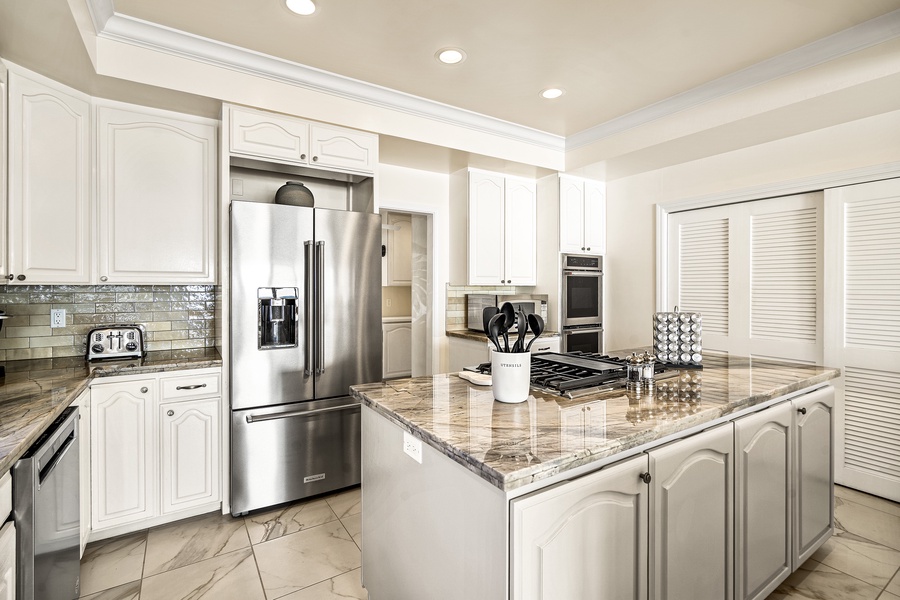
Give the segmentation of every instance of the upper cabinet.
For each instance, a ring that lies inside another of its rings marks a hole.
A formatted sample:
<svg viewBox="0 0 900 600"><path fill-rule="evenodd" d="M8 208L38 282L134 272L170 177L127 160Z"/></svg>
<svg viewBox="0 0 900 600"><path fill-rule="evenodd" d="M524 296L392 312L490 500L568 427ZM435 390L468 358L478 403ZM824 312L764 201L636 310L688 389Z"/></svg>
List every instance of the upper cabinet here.
<svg viewBox="0 0 900 600"><path fill-rule="evenodd" d="M216 126L212 121L156 111L102 105L98 107L99 277L101 282L117 283L170 282L213 283L215 279Z"/></svg>
<svg viewBox="0 0 900 600"><path fill-rule="evenodd" d="M467 284L472 285L498 285L531 286L536 285L536 186L533 180L474 170L468 170L468 255Z"/></svg>
<svg viewBox="0 0 900 600"><path fill-rule="evenodd" d="M217 184L216 121L91 98L31 72L11 67L9 98L9 214L8 267L2 272L12 283L37 284L142 283L215 283L215 237Z"/></svg>
<svg viewBox="0 0 900 600"><path fill-rule="evenodd" d="M297 118L239 107L231 107L229 149L231 154L281 163L295 164L335 171L373 174L378 158L378 135L305 121Z"/></svg>
<svg viewBox="0 0 900 600"><path fill-rule="evenodd" d="M383 285L392 286L410 286L412 282L412 226L411 215L405 213L385 212L382 217L384 226L383 233L383 239L385 247L385 263L383 271L384 277Z"/></svg>
<svg viewBox="0 0 900 600"><path fill-rule="evenodd" d="M9 266L6 275L12 282L27 284L55 283L84 284L91 282L91 113L90 98L37 75L32 78L10 71L9 110Z"/></svg>
<svg viewBox="0 0 900 600"><path fill-rule="evenodd" d="M559 175L559 195L560 251L566 253L605 254L606 244L606 199L604 183L565 175Z"/></svg>

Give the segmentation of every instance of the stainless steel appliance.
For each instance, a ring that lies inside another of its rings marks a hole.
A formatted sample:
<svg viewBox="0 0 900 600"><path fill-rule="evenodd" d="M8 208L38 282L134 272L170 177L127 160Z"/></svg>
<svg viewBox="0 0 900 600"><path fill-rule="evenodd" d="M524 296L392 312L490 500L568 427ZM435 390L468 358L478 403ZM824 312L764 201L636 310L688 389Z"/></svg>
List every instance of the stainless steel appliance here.
<svg viewBox="0 0 900 600"><path fill-rule="evenodd" d="M133 358L140 358L144 355L143 332L142 326L131 324L111 325L90 329L87 340L87 361L110 359Z"/></svg>
<svg viewBox="0 0 900 600"><path fill-rule="evenodd" d="M13 467L13 511L17 535L16 570L16 599L21 600L71 600L79 597L80 556L79 433L77 408L67 408Z"/></svg>
<svg viewBox="0 0 900 600"><path fill-rule="evenodd" d="M500 307L505 301L513 304L517 313L520 308L527 314L538 314L546 323L548 318L548 295L542 294L466 294L467 328L470 330L484 332L483 319L483 309L487 307ZM515 323L509 331L514 332L518 330Z"/></svg>
<svg viewBox="0 0 900 600"><path fill-rule="evenodd" d="M234 515L360 483L360 406L348 395L350 385L382 380L381 285L381 218L375 214L236 201L231 206L231 344L230 351L231 399L231 510Z"/></svg>
<svg viewBox="0 0 900 600"><path fill-rule="evenodd" d="M598 256L563 254L562 259L562 292L561 331L562 348L564 352L575 350L596 353L603 351L603 280L602 257Z"/></svg>

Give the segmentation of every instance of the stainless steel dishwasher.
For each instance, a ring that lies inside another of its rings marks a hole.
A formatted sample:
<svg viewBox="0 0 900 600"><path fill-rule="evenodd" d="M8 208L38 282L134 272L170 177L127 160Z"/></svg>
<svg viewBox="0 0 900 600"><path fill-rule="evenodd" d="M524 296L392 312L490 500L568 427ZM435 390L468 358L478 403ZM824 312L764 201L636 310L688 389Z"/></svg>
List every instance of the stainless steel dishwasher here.
<svg viewBox="0 0 900 600"><path fill-rule="evenodd" d="M79 597L80 564L79 560L80 540L78 408L67 408L38 439L12 469L13 485L13 510L17 534L16 573L18 600L72 600Z"/></svg>

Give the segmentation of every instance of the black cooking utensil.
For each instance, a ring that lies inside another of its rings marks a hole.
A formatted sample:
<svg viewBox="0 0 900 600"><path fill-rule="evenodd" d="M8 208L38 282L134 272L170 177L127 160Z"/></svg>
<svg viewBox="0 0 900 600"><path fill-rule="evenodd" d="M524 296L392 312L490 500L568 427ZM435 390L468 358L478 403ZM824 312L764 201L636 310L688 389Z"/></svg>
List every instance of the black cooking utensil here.
<svg viewBox="0 0 900 600"><path fill-rule="evenodd" d="M510 351L509 344L508 331L516 321L516 312L514 306L509 302L504 302L500 308L500 312L505 316L504 327L502 333L504 340L506 353Z"/></svg>
<svg viewBox="0 0 900 600"><path fill-rule="evenodd" d="M488 306L483 309L483 328L486 335L490 336L488 326L491 318L499 312L499 309L495 306Z"/></svg>
<svg viewBox="0 0 900 600"><path fill-rule="evenodd" d="M503 352L503 351L500 345L499 338L502 334L506 316L499 312L490 319L488 326L488 331L487 335L496 347L498 352Z"/></svg>
<svg viewBox="0 0 900 600"><path fill-rule="evenodd" d="M541 316L533 313L527 316L528 323L531 329L534 334L534 338L528 343L525 349L526 352L530 351L530 347L543 332L544 330L544 322Z"/></svg>
<svg viewBox="0 0 900 600"><path fill-rule="evenodd" d="M513 352L524 352L525 342L525 337L528 330L528 326L525 313L520 309L517 315L518 338L513 348Z"/></svg>

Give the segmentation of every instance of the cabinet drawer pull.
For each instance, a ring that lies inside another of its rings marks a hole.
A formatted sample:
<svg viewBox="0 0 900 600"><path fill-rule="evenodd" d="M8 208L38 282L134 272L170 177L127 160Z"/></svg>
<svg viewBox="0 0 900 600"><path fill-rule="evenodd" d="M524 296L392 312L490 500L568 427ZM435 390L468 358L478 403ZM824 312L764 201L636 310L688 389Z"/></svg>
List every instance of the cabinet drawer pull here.
<svg viewBox="0 0 900 600"><path fill-rule="evenodd" d="M147 393L148 391L148 387L145 386L140 388L141 393Z"/></svg>
<svg viewBox="0 0 900 600"><path fill-rule="evenodd" d="M649 472L646 472L639 475L640 479L645 483L649 484L651 481L651 476Z"/></svg>
<svg viewBox="0 0 900 600"><path fill-rule="evenodd" d="M168 410L166 414L170 417L174 416L174 411L172 410Z"/></svg>
<svg viewBox="0 0 900 600"><path fill-rule="evenodd" d="M24 281L26 278L26 276L22 274L21 274L17 276L17 280L22 281Z"/></svg>
<svg viewBox="0 0 900 600"><path fill-rule="evenodd" d="M204 383L205 384L198 384L190 385L178 386L177 385L176 390L192 390L202 388L204 388L208 385Z"/></svg>
<svg viewBox="0 0 900 600"><path fill-rule="evenodd" d="M100 280L104 282L108 281L108 277L106 276L102 276L101 275Z"/></svg>
<svg viewBox="0 0 900 600"><path fill-rule="evenodd" d="M797 411L802 415L808 414L807 413L807 409L804 407L801 408Z"/></svg>

